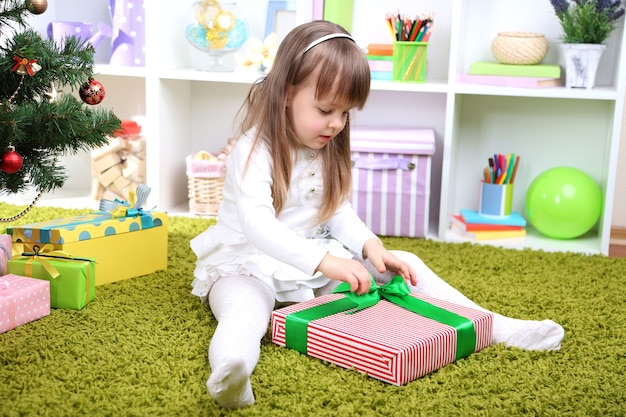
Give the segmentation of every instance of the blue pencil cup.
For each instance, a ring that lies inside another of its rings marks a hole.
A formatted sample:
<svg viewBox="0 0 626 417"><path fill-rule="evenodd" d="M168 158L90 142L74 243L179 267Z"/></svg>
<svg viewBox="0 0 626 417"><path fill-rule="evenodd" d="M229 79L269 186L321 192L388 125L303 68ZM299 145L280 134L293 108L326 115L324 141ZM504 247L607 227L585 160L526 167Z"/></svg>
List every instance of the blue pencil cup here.
<svg viewBox="0 0 626 417"><path fill-rule="evenodd" d="M513 197L514 184L495 184L482 182L480 187L479 210L478 210L481 215L494 216L507 216L511 214Z"/></svg>

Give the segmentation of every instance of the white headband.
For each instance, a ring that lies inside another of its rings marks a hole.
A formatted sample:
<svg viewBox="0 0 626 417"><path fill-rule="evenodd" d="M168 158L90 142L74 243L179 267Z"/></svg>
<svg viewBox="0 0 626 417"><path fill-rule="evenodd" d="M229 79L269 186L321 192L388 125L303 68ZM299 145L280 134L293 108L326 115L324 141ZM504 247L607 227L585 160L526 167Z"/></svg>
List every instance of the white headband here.
<svg viewBox="0 0 626 417"><path fill-rule="evenodd" d="M304 49L303 54L307 52L314 47L319 44L328 40L336 38L347 38L351 40L356 43L354 39L349 35L344 33L331 33L333 34L326 35L317 39L312 42Z"/></svg>

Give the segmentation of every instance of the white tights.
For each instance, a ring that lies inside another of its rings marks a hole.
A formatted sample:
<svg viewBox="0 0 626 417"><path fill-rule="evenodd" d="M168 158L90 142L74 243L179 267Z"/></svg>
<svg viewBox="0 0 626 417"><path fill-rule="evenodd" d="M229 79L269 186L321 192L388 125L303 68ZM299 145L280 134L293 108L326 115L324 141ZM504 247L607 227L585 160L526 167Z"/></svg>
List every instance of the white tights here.
<svg viewBox="0 0 626 417"><path fill-rule="evenodd" d="M209 348L209 360L212 372L207 382L207 387L211 396L223 406L227 408L237 408L253 404L254 397L250 381L250 377L258 361L260 352L260 342L267 330L275 302L274 292L259 280L244 276L236 276L219 279L212 287L209 294L209 303L218 324ZM564 333L561 326L550 320L537 321L515 319L494 313L492 344L504 343L506 347L516 347L529 350L559 350ZM391 251L398 257L409 263L414 269L418 278L418 286L410 288L414 292L441 299L465 306L486 311L441 279L414 254L402 251ZM367 262L366 266L378 282L387 282L393 274L380 274ZM331 285L321 288L316 295L330 292L339 283L333 281Z"/></svg>

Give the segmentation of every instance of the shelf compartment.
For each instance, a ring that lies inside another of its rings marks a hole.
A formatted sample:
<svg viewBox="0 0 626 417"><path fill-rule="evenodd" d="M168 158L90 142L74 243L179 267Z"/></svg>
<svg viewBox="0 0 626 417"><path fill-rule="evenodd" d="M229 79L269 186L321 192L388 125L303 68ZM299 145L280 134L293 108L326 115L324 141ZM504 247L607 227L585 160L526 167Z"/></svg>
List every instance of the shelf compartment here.
<svg viewBox="0 0 626 417"><path fill-rule="evenodd" d="M449 193L445 197L446 219L453 214L458 214L462 208L476 209L478 205L478 192L483 170L490 155L497 153L514 153L522 157L516 178L512 209L525 216L525 201L526 191L534 179L547 169L558 166L570 166L581 169L597 181L603 191L606 207L607 195L607 174L609 167L612 131L606 120L611 120L615 104L611 101L572 100L553 98L486 96L475 95L465 95L456 97L456 109L458 126L451 145ZM591 247L582 246L592 252L600 252L599 239L590 239ZM544 247L539 235L536 239L526 239L534 247ZM558 246L574 248L580 246L579 242L573 240ZM599 226L593 232L598 238L602 236L604 228L602 219ZM447 222L440 224L440 235L447 237Z"/></svg>

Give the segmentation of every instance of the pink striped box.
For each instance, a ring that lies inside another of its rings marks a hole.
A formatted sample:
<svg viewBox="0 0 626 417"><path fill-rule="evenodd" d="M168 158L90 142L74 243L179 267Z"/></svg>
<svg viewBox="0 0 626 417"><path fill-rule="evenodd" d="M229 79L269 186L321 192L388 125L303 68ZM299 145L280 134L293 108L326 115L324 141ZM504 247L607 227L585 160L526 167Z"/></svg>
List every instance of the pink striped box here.
<svg viewBox="0 0 626 417"><path fill-rule="evenodd" d="M11 274L0 277L0 333L2 333L22 325L39 319L50 314L50 282L48 281Z"/></svg>
<svg viewBox="0 0 626 417"><path fill-rule="evenodd" d="M435 151L435 137L433 129L413 129L351 128L351 147L353 167L352 174L352 187L351 203L358 215L375 234L386 236L425 237L428 228L429 216L431 165L432 156Z"/></svg>
<svg viewBox="0 0 626 417"><path fill-rule="evenodd" d="M307 352L308 356L327 361L345 368L353 368L372 377L394 385L400 386L436 370L455 361L457 334L454 328L416 314L385 300L381 300L376 305L353 314L338 313L309 322L308 327ZM417 298L465 317L473 322L476 334L476 352L490 345L492 337L492 314L472 309L429 297L411 294ZM272 315L272 342L280 346L286 346L285 321L289 314L334 301L344 296L340 294L330 294L275 310Z"/></svg>

